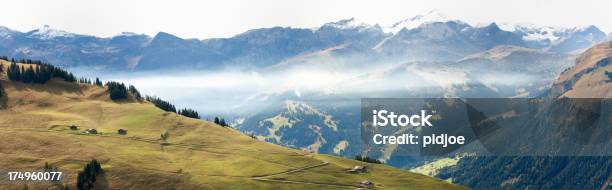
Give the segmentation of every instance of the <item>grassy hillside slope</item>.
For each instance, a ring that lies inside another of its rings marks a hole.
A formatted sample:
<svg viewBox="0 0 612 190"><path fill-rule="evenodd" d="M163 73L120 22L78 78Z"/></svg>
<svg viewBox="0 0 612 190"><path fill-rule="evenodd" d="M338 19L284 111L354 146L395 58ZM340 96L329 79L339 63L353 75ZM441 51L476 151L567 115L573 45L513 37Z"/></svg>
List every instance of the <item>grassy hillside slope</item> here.
<svg viewBox="0 0 612 190"><path fill-rule="evenodd" d="M5 71L0 74L0 82L4 90L0 103L3 107L0 111L0 167L5 171L35 171L41 169L46 162L64 172L62 183L69 183L73 189L78 171L93 158L101 161L104 173L96 182L97 189L325 189L355 189L364 180L372 181L377 189L461 189L465 188L436 179L383 165L374 165L327 155L312 154L255 140L230 128L224 128L210 122L188 118L160 110L150 103L131 100L116 102L110 100L105 88L92 85L69 83L54 79L42 85L8 81L6 75L7 62L1 61ZM369 173L351 174L346 170L357 165L368 165ZM60 188L57 184L29 183L29 189ZM23 184L2 182L0 189L23 188ZM90 128L98 129L99 134L86 134L82 132ZM167 130L169 134L167 141L161 140L160 134ZM129 132L125 135L117 134L117 129L125 129ZM77 125L79 130L70 130L69 125Z"/></svg>
<svg viewBox="0 0 612 190"><path fill-rule="evenodd" d="M612 82L607 73L612 71L612 45L612 41L598 44L590 48L577 58L575 66L562 73L554 84L551 90L553 97L559 96L577 98L608 98L612 97Z"/></svg>

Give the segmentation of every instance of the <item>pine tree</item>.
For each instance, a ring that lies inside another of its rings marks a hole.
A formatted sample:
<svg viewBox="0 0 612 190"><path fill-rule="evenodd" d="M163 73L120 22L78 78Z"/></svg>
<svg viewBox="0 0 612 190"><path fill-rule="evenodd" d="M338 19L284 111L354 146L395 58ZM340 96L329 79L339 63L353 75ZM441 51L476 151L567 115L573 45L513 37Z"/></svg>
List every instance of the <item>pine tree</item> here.
<svg viewBox="0 0 612 190"><path fill-rule="evenodd" d="M20 77L19 77L18 81L23 81L25 73L25 70L23 66L19 66L18 68L19 68Z"/></svg>
<svg viewBox="0 0 612 190"><path fill-rule="evenodd" d="M30 66L24 69L24 74L22 75L22 79L21 81L25 83L33 83L34 79L33 81L35 75L34 70L32 66Z"/></svg>
<svg viewBox="0 0 612 190"><path fill-rule="evenodd" d="M213 122L218 125L225 127L229 127L229 125L225 120L225 119L219 117L215 117Z"/></svg>
<svg viewBox="0 0 612 190"><path fill-rule="evenodd" d="M225 119L222 118L220 121L220 125L226 127L230 126L226 123Z"/></svg>
<svg viewBox="0 0 612 190"><path fill-rule="evenodd" d="M142 97L140 93L136 88L135 86L131 85L130 84L128 89L129 91L137 100L141 101L142 99Z"/></svg>
<svg viewBox="0 0 612 190"><path fill-rule="evenodd" d="M8 70L7 73L9 80L20 80L21 76L21 71L19 65L15 64L17 63L12 62L10 65Z"/></svg>
<svg viewBox="0 0 612 190"><path fill-rule="evenodd" d="M198 119L200 119L200 117L197 111L193 110L194 109L185 108L183 109L178 111L178 114L188 117Z"/></svg>
<svg viewBox="0 0 612 190"><path fill-rule="evenodd" d="M175 106L170 103L159 98L157 97L147 96L146 95L145 100L150 102L154 104L157 107L165 111L172 112L176 113L176 109Z"/></svg>
<svg viewBox="0 0 612 190"><path fill-rule="evenodd" d="M98 78L96 76L95 85L99 86L103 86L103 85L102 81Z"/></svg>
<svg viewBox="0 0 612 190"><path fill-rule="evenodd" d="M115 100L126 99L128 98L128 91L125 85L122 83L111 81L110 81L106 83L106 85L108 89L111 100Z"/></svg>
<svg viewBox="0 0 612 190"><path fill-rule="evenodd" d="M215 117L213 122L218 125L220 125L220 121L218 117Z"/></svg>
<svg viewBox="0 0 612 190"><path fill-rule="evenodd" d="M101 164L95 159L91 161L84 167L83 171L79 171L77 177L77 189L80 190L86 190L93 189L94 185L96 181L96 177L103 171L101 167Z"/></svg>

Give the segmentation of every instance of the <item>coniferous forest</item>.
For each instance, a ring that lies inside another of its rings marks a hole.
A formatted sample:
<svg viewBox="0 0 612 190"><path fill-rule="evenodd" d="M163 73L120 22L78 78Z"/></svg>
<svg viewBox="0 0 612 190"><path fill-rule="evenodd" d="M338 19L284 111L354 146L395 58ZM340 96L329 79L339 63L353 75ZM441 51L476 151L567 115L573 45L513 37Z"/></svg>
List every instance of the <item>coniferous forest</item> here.
<svg viewBox="0 0 612 190"><path fill-rule="evenodd" d="M7 70L7 75L10 80L14 81L18 81L26 83L32 83L43 84L55 77L60 78L67 82L77 82L76 78L73 74L62 69L49 64L38 62L31 63L30 65L23 65L21 66L14 62L12 62L9 66Z"/></svg>

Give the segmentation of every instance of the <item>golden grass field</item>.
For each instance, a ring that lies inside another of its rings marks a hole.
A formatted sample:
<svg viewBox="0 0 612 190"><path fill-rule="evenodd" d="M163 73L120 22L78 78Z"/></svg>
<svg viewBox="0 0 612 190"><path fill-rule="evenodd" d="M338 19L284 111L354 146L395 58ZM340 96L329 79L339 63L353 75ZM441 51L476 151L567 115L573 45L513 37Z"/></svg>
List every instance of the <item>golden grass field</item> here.
<svg viewBox="0 0 612 190"><path fill-rule="evenodd" d="M612 71L612 64L598 66L597 63L607 58L609 59L612 55L612 41L601 43L590 48L579 56L576 61L576 65L560 75L558 79L552 88L557 87L563 91L562 97L581 98L608 98L612 97L612 82L609 81L605 73ZM564 86L566 82L574 80L570 88Z"/></svg>
<svg viewBox="0 0 612 190"><path fill-rule="evenodd" d="M464 189L464 187L451 184L441 180L383 165L375 165L333 156L309 153L255 140L231 128L224 128L207 121L193 119L162 111L150 103L131 100L116 102L110 100L105 88L92 85L69 83L54 79L44 84L28 84L8 81L5 73L0 73L0 82L6 92L0 100L0 156L0 171L39 171L46 162L64 172L63 184L69 184L75 190L76 174L92 158L102 162L103 174L96 183L97 189L356 189L363 180L373 181L375 189ZM0 189L23 189L24 183L0 181ZM351 174L346 171L355 165L368 165L369 173ZM28 189L59 189L60 185L28 183ZM84 129L96 128L100 134L83 134ZM170 135L166 142L160 139L160 134L167 129ZM128 130L127 136L116 134L120 128ZM68 125L78 125L78 130L70 130ZM8 63L1 61L5 72Z"/></svg>

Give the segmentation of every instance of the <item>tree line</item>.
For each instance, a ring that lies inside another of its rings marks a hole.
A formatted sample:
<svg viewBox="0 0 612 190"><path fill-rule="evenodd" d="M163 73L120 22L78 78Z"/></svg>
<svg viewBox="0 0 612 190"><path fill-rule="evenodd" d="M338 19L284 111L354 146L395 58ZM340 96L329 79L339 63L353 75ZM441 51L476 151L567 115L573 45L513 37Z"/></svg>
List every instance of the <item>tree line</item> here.
<svg viewBox="0 0 612 190"><path fill-rule="evenodd" d="M130 94L137 100L140 101L145 100L152 103L157 107L165 111L169 112L173 112L191 118L200 119L200 116L198 112L194 110L189 108L185 108L177 110L175 106L168 101L162 100L161 98L153 96L146 96L143 98L141 94L135 86L131 85L127 86L123 83L112 81L107 81L104 86L106 86L111 100L118 100L127 99ZM100 86L101 82L97 77L93 83L88 80L83 80L84 82Z"/></svg>
<svg viewBox="0 0 612 190"><path fill-rule="evenodd" d="M136 88L135 86L131 85L127 86L123 83L118 82L114 81L108 81L104 86L106 86L108 91L109 91L109 97L113 100L117 100L128 99L129 95L131 94L136 100L140 101L144 100L143 99L140 93ZM100 78L96 78L94 82L93 80L90 84L94 84L98 86L103 86L102 83L99 79ZM89 80L85 80L86 82Z"/></svg>
<svg viewBox="0 0 612 190"><path fill-rule="evenodd" d="M104 85L100 79L96 77L95 81L88 78L82 77L80 78L79 78L77 82L79 83L86 84L94 85L98 86L102 86Z"/></svg>
<svg viewBox="0 0 612 190"><path fill-rule="evenodd" d="M200 115L196 110L188 108L178 109L176 109L176 106L169 102L158 97L154 96L145 96L145 100L152 103L157 107L163 110L168 112L172 112L188 117L197 119L201 119Z"/></svg>
<svg viewBox="0 0 612 190"><path fill-rule="evenodd" d="M10 58L10 59L6 56L0 56L0 60L3 60L8 61L14 63L22 63L31 64L35 64L39 65L44 63L44 62L40 60L24 59L18 59Z"/></svg>
<svg viewBox="0 0 612 190"><path fill-rule="evenodd" d="M177 113L179 114L187 117L199 119L200 117L197 111L194 110L189 108L183 108L185 109L178 110Z"/></svg>
<svg viewBox="0 0 612 190"><path fill-rule="evenodd" d="M369 163L381 164L382 162L380 160L368 157L368 156L357 155L356 157L355 155L355 160L356 160Z"/></svg>
<svg viewBox="0 0 612 190"><path fill-rule="evenodd" d="M167 101L161 99L161 98L153 96L145 96L145 100L146 100L152 103L157 107L165 111L170 112L175 112L176 114L176 109L174 105Z"/></svg>
<svg viewBox="0 0 612 190"><path fill-rule="evenodd" d="M218 117L214 117L214 118L213 122L218 125L225 127L230 127L230 126L225 120L225 119Z"/></svg>
<svg viewBox="0 0 612 190"><path fill-rule="evenodd" d="M110 99L112 100L116 100L127 99L128 97L128 90L125 84L113 81L110 81L106 83L107 88L109 92Z"/></svg>
<svg viewBox="0 0 612 190"><path fill-rule="evenodd" d="M7 70L7 75L10 80L14 81L18 81L26 83L32 83L43 84L55 77L60 78L67 82L76 82L77 80L75 76L71 73L67 71L49 64L37 62L29 65L20 65L12 61Z"/></svg>

